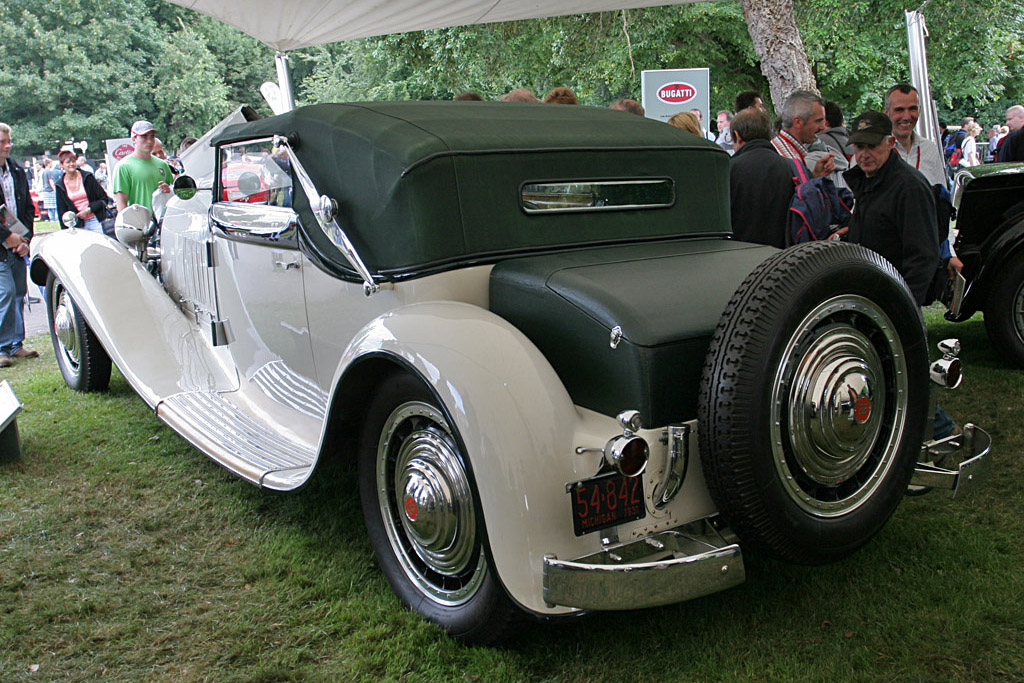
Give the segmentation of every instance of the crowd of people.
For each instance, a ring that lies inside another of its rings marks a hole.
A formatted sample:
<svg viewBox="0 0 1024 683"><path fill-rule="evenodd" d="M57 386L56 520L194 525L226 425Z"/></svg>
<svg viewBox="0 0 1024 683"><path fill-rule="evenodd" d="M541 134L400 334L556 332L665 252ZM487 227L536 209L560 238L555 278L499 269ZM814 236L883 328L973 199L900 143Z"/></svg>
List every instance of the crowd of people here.
<svg viewBox="0 0 1024 683"><path fill-rule="evenodd" d="M168 162L166 153L153 125L147 121L136 121L129 132L135 150L116 165L113 174L109 174L105 161L94 168L85 157L67 149L60 151L55 160L46 157L21 165L9 156L13 145L10 126L0 122L0 203L4 208L0 215L0 368L9 367L14 361L36 358L39 353L24 346L25 332L23 313L27 291L27 261L30 241L34 233L35 209L30 191L36 191L41 201L40 218L59 221L69 213L75 214L75 228L104 233L103 222L130 204L140 204L151 209L154 191L168 192L176 171ZM179 153L197 140L193 137L183 140Z"/></svg>
<svg viewBox="0 0 1024 683"><path fill-rule="evenodd" d="M703 125L701 109L679 112L667 122L717 144L731 154L730 185L733 232L742 240L785 248L791 244L791 205L798 186L809 178L828 178L834 186L852 190L854 205L848 225L837 228L834 237L865 245L888 259L903 276L919 305L934 300L936 284L961 269L949 227L948 183L954 170L990 161L1024 161L1024 105L1007 109L1005 125L992 125L984 151L978 149L982 126L968 116L957 131L942 125L942 147L921 138L915 132L921 105L916 88L901 82L885 92L883 111L863 111L847 130L841 108L810 91L798 90L786 97L775 123L769 118L761 95L753 90L737 94L733 109L716 112L717 135ZM129 129L134 150L110 172L103 161L94 168L84 156L64 149L55 160L46 157L22 167L9 157L12 144L10 127L0 123L0 184L7 209L0 227L0 368L10 366L13 359L36 358L37 352L23 347L24 327L21 312L26 294L26 256L35 218L29 188L39 193L42 217L52 221L73 211L78 228L100 232L104 220L133 203L151 208L154 191L168 192L180 165L168 157L152 123L140 120ZM576 105L579 99L569 87L554 87L542 100L527 89L513 89L500 101ZM618 99L609 107L642 116L645 109L634 99ZM954 427L944 415L937 415L935 438L947 436ZM478 92L463 92L454 98L463 101L484 100ZM182 141L179 153L197 140L191 136Z"/></svg>
<svg viewBox="0 0 1024 683"><path fill-rule="evenodd" d="M990 127L987 145L978 144L983 129L971 118L965 118L957 131L943 126L942 146L917 135L916 128L922 110L918 90L908 83L897 83L884 94L882 110L865 110L846 127L842 108L813 92L797 89L784 100L776 120L771 121L759 92L745 91L736 96L733 109L716 112L717 136L704 126L700 109L677 112L667 123L716 143L730 153L730 201L733 233L742 240L784 248L794 244L795 200L802 191L835 191L841 203L848 197L851 206L843 206L843 222L835 225L831 238L857 243L883 256L901 273L918 305L930 304L963 264L956 255L950 220L950 182L957 169L992 161L1024 161L1024 107L1017 105L1006 111L1006 125ZM936 408L933 439L955 438L960 429L941 407ZM550 104L577 104L577 97L567 88L555 88L542 101ZM633 99L613 101L610 107L643 116L643 107ZM517 89L500 98L504 101L540 102L530 91ZM477 93L467 93L455 99L482 99Z"/></svg>

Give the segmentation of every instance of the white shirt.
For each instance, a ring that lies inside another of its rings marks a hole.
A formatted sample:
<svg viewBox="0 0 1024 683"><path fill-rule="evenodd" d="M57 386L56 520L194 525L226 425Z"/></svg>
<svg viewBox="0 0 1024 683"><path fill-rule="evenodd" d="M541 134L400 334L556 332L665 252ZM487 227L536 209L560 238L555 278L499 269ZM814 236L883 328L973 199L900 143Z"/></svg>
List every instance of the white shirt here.
<svg viewBox="0 0 1024 683"><path fill-rule="evenodd" d="M17 210L14 187L14 182L13 173L10 172L8 163L5 161L0 168L0 189L2 189L2 195L0 195L0 204L9 204L8 208L12 215L17 215Z"/></svg>
<svg viewBox="0 0 1024 683"><path fill-rule="evenodd" d="M898 139L895 148L902 159L922 173L931 185L947 186L947 180L944 161L939 151L938 145L932 141L920 139L912 130L911 135L911 147L909 152Z"/></svg>

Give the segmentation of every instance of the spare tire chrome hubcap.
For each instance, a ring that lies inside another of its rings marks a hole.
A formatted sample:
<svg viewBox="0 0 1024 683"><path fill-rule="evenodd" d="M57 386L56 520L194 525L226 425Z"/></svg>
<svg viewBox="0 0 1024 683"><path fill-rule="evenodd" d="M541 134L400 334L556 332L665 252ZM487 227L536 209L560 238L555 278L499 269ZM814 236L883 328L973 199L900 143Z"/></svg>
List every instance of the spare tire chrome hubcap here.
<svg viewBox="0 0 1024 683"><path fill-rule="evenodd" d="M831 517L846 514L868 500L897 457L901 434L906 418L907 392L906 358L892 322L876 304L861 296L845 295L823 302L800 322L784 350L771 397L771 431L774 463L786 492L804 510L816 516Z"/></svg>

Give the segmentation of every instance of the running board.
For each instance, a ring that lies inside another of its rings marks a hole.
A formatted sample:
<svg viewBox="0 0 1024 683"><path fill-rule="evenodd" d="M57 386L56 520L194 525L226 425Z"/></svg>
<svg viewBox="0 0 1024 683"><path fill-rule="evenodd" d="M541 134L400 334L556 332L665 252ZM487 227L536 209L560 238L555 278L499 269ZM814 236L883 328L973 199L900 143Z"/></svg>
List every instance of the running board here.
<svg viewBox="0 0 1024 683"><path fill-rule="evenodd" d="M241 477L262 487L277 490L292 490L307 479L317 455L313 449L281 435L251 417L217 392L184 392L169 397L157 404L156 413L161 419L201 451Z"/></svg>

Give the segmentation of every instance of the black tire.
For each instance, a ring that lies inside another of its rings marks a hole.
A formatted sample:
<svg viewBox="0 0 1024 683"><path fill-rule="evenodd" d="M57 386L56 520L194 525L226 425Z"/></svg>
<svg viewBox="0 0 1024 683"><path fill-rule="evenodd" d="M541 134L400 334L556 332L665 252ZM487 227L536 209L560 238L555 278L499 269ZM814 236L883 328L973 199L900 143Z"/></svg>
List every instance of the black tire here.
<svg viewBox="0 0 1024 683"><path fill-rule="evenodd" d="M99 392L108 389L111 372L111 360L90 328L60 280L50 273L47 280L47 309L51 338L59 368L68 387L80 392Z"/></svg>
<svg viewBox="0 0 1024 683"><path fill-rule="evenodd" d="M445 629L452 636L470 644L493 644L509 635L520 615L496 578L486 548L483 523L463 446L435 397L418 378L402 372L387 379L373 396L359 445L359 485L364 518L377 560L393 589L407 607Z"/></svg>
<svg viewBox="0 0 1024 683"><path fill-rule="evenodd" d="M924 325L920 310L894 268L877 254L850 243L820 242L792 248L767 259L744 282L731 299L712 338L702 377L699 407L699 438L702 463L713 500L742 541L781 560L802 564L820 564L844 558L868 541L886 523L907 489L922 442L928 407L928 359Z"/></svg>
<svg viewBox="0 0 1024 683"><path fill-rule="evenodd" d="M1000 354L1018 367L1024 368L1024 253L1018 253L1002 266L993 280L990 287L984 310L985 327L990 341Z"/></svg>

